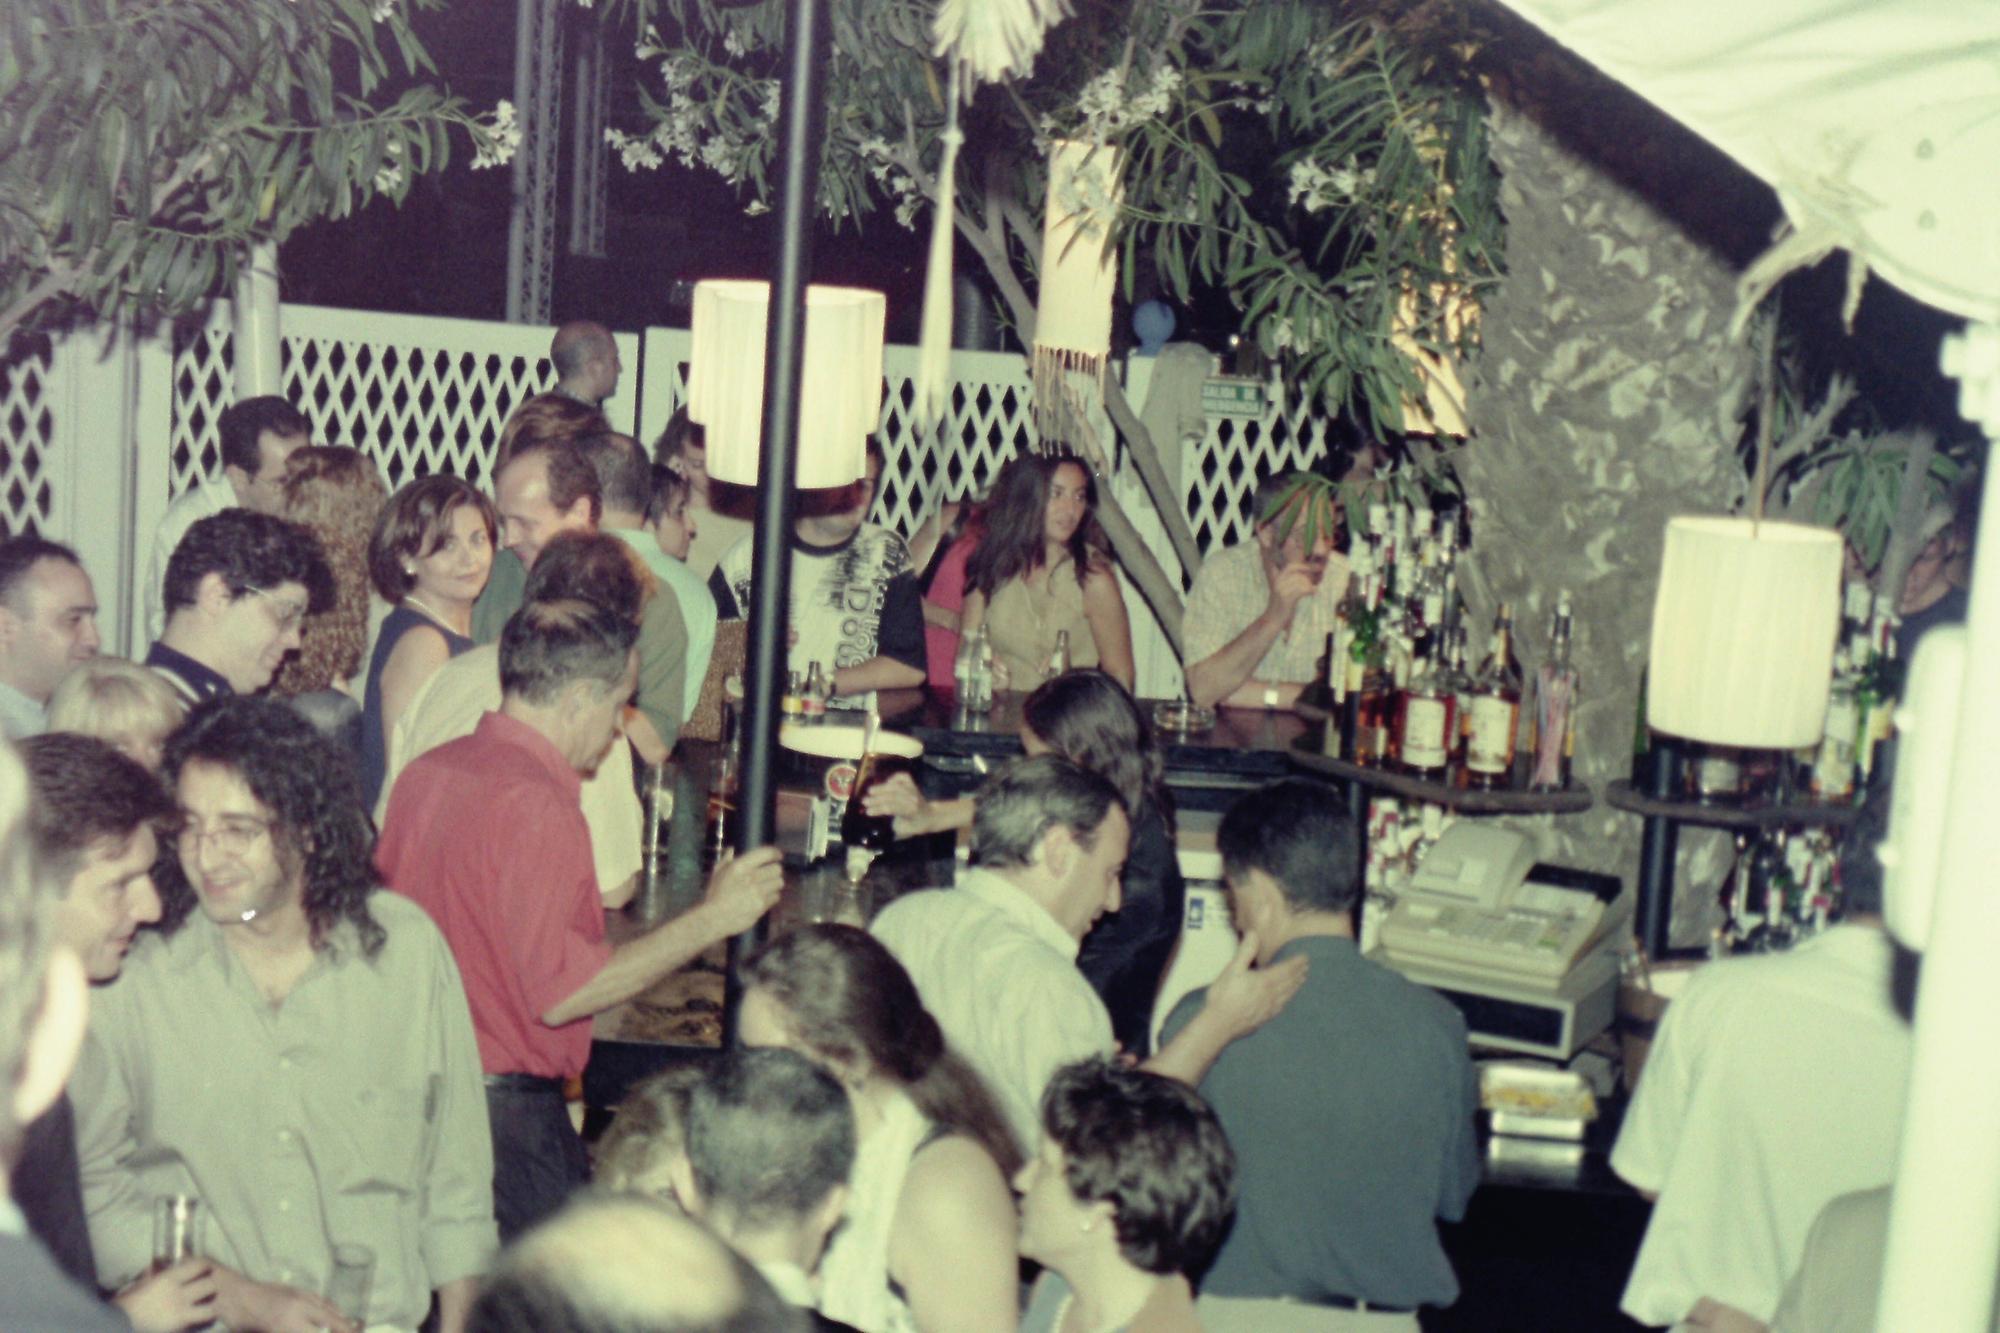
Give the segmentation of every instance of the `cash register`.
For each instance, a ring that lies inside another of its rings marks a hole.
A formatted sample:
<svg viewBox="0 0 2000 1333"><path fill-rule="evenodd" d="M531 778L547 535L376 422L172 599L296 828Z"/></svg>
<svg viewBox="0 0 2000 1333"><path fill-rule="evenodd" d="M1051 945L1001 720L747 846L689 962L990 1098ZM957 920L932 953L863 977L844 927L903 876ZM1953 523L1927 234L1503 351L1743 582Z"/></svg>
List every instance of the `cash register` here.
<svg viewBox="0 0 2000 1333"><path fill-rule="evenodd" d="M1616 877L1536 862L1532 842L1521 833L1463 819L1444 831L1377 925L1371 957L1451 1000L1463 1013L1474 1044L1565 1060L1612 1022L1618 981L1617 945L1624 932L1612 928L1630 912L1620 908L1620 882Z"/></svg>

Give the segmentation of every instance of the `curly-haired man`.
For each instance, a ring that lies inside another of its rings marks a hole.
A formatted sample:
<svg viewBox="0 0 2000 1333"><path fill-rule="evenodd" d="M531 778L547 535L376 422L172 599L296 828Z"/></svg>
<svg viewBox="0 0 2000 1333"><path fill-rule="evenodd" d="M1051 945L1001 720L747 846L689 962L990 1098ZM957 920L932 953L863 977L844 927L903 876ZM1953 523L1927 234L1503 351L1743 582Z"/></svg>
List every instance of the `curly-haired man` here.
<svg viewBox="0 0 2000 1333"><path fill-rule="evenodd" d="M87 1212L101 1279L117 1283L145 1268L152 1256L150 1201L165 1194L196 1195L209 1213L205 1251L215 1263L218 1316L229 1328L354 1330L364 1324L417 1328L437 1291L441 1328L456 1333L496 1239L490 1200L491 1152L475 1041L459 973L440 933L414 903L378 890L371 865L373 833L351 762L290 708L274 701L227 697L199 708L168 744L165 767L182 813L176 852L159 867L167 927L134 945L119 985L104 990L73 1088ZM368 1246L375 1256L372 1297L357 1324L320 1297L336 1244Z"/></svg>

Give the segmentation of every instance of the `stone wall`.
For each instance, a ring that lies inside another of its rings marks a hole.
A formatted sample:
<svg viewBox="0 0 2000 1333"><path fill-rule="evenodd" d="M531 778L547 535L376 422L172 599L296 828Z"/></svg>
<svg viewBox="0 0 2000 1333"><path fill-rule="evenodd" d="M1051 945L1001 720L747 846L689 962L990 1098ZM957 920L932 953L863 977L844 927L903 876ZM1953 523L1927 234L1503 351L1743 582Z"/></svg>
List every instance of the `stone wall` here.
<svg viewBox="0 0 2000 1333"><path fill-rule="evenodd" d="M1665 181L1622 182L1635 174L1631 160L1613 164L1557 142L1530 113L1496 101L1489 125L1507 225L1504 281L1483 302L1481 349L1468 370L1468 410L1476 435L1457 460L1474 518L1466 591L1475 632L1502 599L1514 603L1520 660L1531 675L1547 649L1549 621L1558 589L1572 593L1583 698L1577 721L1576 776L1597 789L1630 773L1638 685L1647 654L1664 525L1672 514L1727 511L1743 494L1744 475L1734 449L1754 383L1754 356L1728 337L1735 269L1646 196ZM1586 814L1534 821L1547 859L1620 874L1630 888L1637 873L1640 821L1601 804ZM1683 837L1676 935L1698 939L1729 849L1725 839L1688 830Z"/></svg>

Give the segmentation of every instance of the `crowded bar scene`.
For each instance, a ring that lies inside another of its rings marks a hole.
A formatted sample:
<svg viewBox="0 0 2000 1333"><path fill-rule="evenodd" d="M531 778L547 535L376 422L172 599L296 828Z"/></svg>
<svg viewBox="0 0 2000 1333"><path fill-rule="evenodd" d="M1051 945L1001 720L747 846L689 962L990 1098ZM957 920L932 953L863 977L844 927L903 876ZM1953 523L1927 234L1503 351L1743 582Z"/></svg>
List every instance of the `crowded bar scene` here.
<svg viewBox="0 0 2000 1333"><path fill-rule="evenodd" d="M0 1333L1416 1333L1989 1333L2000 1328L2000 922L1990 878L2000 859L2000 551L1980 538L2000 401L2000 7L1915 0L236 0L13 0L0 24Z"/></svg>

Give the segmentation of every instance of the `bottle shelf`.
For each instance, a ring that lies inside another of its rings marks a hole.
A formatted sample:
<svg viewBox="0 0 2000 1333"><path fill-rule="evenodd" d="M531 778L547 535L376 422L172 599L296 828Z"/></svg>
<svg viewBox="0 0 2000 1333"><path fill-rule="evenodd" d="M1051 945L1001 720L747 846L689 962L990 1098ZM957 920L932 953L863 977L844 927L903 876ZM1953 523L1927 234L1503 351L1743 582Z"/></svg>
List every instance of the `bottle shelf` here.
<svg viewBox="0 0 2000 1333"><path fill-rule="evenodd" d="M1459 785L1459 779L1436 780L1371 765L1362 765L1326 754L1324 731L1311 731L1294 742L1290 754L1295 763L1320 773L1373 790L1413 800L1428 802L1465 814L1497 814L1576 813L1590 809L1596 802L1588 786L1577 783L1557 791L1533 791L1524 784L1525 763L1517 763L1514 785L1489 789ZM1301 716L1311 716L1301 709Z"/></svg>
<svg viewBox="0 0 2000 1333"><path fill-rule="evenodd" d="M1762 829L1811 825L1842 826L1853 823L1861 812L1858 804L1809 800L1775 802L1765 798L1753 798L1736 803L1650 797L1634 788L1630 781L1609 782L1604 791L1605 802L1611 807L1637 815L1711 827Z"/></svg>

